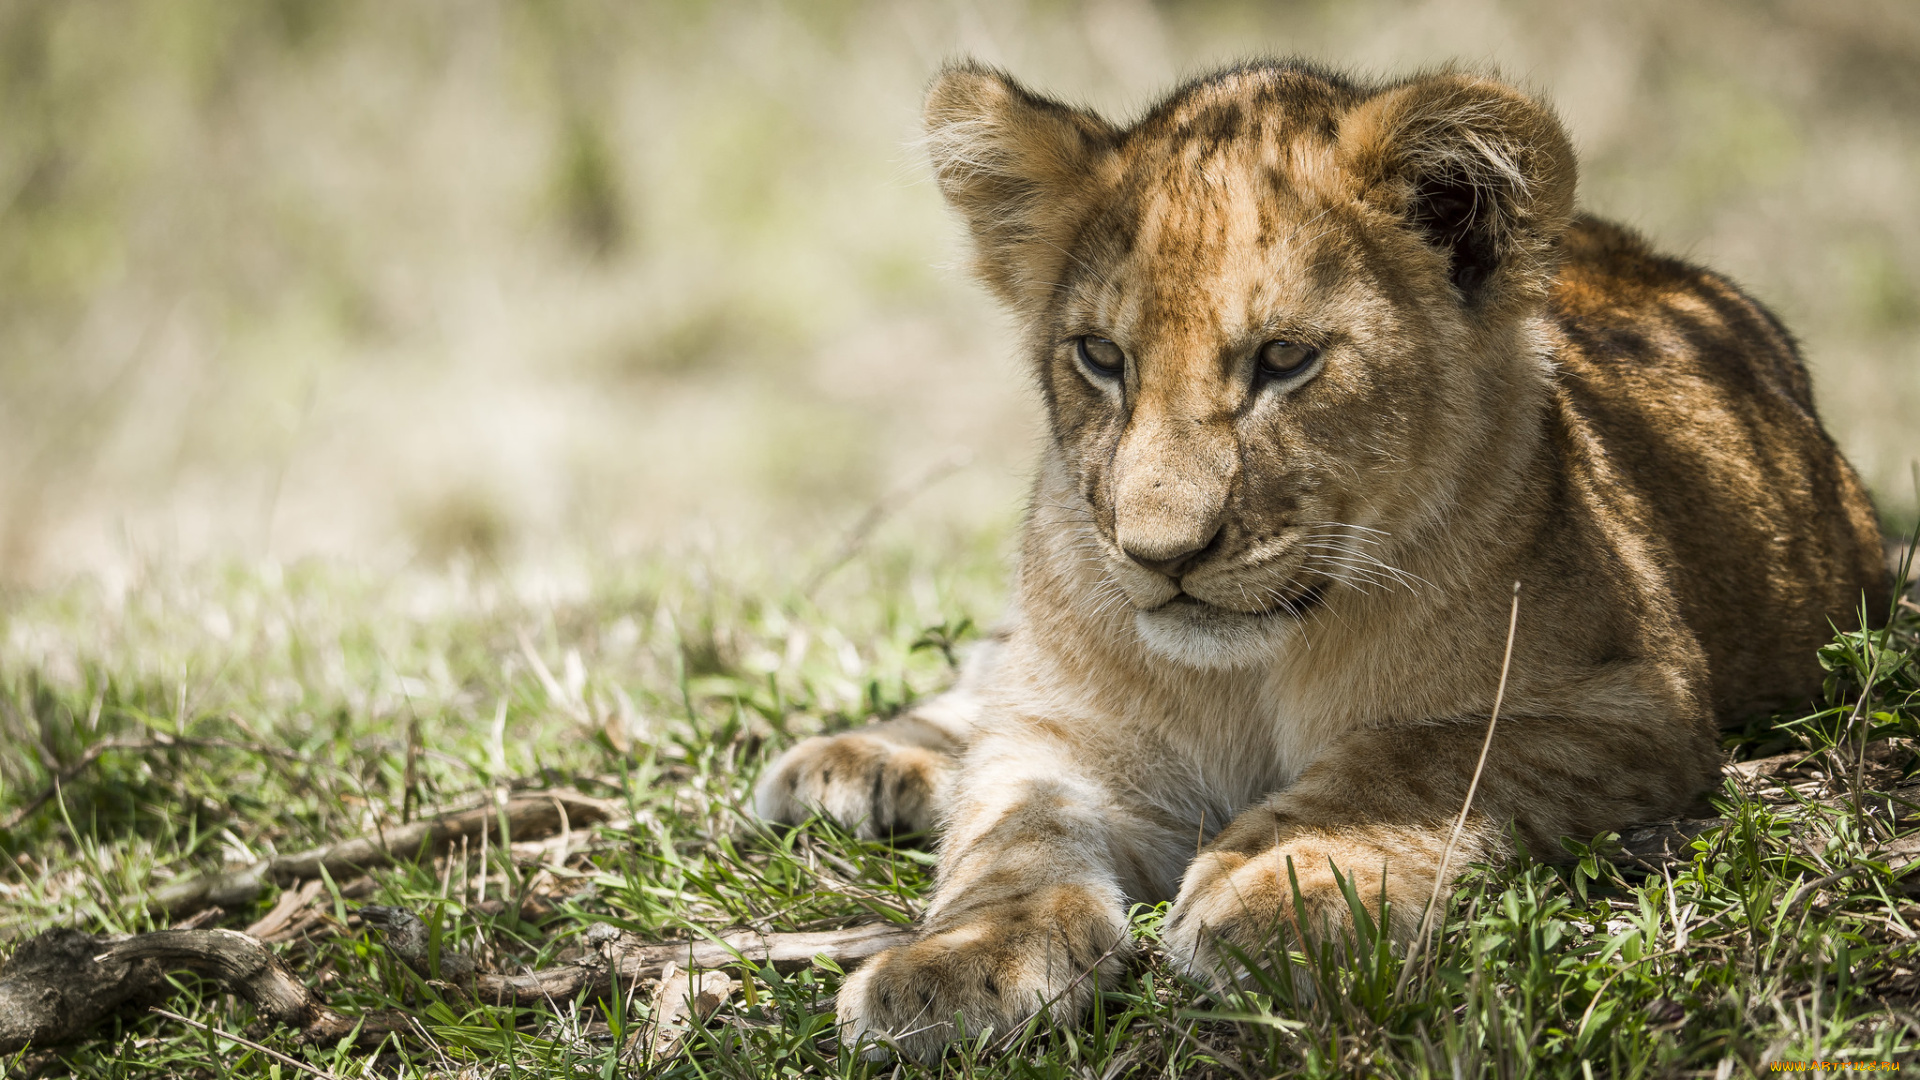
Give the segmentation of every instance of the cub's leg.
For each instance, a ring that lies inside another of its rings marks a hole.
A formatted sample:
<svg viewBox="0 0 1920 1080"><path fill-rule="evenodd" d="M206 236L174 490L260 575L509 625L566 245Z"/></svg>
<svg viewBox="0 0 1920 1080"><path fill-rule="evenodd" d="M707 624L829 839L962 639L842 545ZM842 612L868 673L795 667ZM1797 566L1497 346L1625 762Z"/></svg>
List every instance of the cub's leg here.
<svg viewBox="0 0 1920 1080"><path fill-rule="evenodd" d="M934 901L923 918L919 940L884 952L852 973L837 998L843 1039L877 1038L910 1057L929 1060L956 1037L974 1037L989 1026L1002 1033L1017 1029L1040 1011L1058 1020L1076 1019L1092 1000L1098 980L1118 978L1131 953L1124 896L1139 887L1126 878L1143 872L1155 861L1177 868L1182 857L1176 831L1149 823L1078 768L1064 748L1025 735L987 735L970 751L952 797ZM868 1052L884 1058L886 1046L872 1046ZM1123 875L1116 860L1134 872Z"/></svg>
<svg viewBox="0 0 1920 1080"><path fill-rule="evenodd" d="M1240 975L1233 950L1255 961L1292 935L1319 937L1351 930L1350 910L1333 872L1348 878L1373 919L1379 920L1382 895L1390 906L1386 930L1403 945L1416 934L1485 734L1484 721L1358 733L1338 742L1291 786L1240 814L1187 869L1163 936L1174 958L1196 974L1220 983ZM1511 820L1531 851L1547 858L1558 852L1559 836L1579 838L1679 812L1716 776L1719 755L1704 725L1502 719L1491 745L1471 816L1446 867L1450 880L1468 863L1501 854Z"/></svg>

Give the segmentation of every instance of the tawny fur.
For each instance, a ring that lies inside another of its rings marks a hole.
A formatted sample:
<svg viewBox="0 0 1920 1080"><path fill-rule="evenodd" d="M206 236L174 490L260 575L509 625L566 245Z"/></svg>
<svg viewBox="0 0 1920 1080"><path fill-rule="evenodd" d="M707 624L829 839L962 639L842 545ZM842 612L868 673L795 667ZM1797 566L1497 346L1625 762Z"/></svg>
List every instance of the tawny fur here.
<svg viewBox="0 0 1920 1080"><path fill-rule="evenodd" d="M1875 519L1864 489L1819 425L1795 346L1769 314L1720 277L1656 254L1623 229L1574 215L1575 157L1551 111L1497 80L1448 72L1372 87L1294 64L1255 64L1189 83L1129 128L1033 95L1001 73L965 64L942 73L926 104L935 177L972 232L978 274L1019 317L1052 428L1033 492L1010 625L954 693L913 716L792 748L757 789L761 814L792 823L817 810L871 835L939 827L940 879L918 943L886 953L848 978L838 1003L845 1033L927 1057L965 1030L1008 1029L1040 1010L1069 1019L1127 962L1126 903L1174 898L1164 938L1179 962L1216 979L1287 932L1334 930L1349 917L1333 871L1348 876L1402 942L1414 933L1487 728L1514 582L1523 596L1505 707L1454 868L1502 855L1514 834L1542 857L1602 831L1681 812L1715 781L1716 728L1816 694L1815 646L1867 601L1884 611L1886 583ZM1279 340L1318 350L1298 371L1261 373L1261 346ZM1080 356L1082 338L1110 340L1125 364L1107 375Z"/></svg>

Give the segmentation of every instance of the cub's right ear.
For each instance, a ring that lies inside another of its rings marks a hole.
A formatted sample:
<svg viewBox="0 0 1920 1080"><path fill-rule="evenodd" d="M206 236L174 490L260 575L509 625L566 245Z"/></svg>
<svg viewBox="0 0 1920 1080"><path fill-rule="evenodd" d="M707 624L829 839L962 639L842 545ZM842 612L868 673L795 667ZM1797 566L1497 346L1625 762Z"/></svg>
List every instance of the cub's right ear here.
<svg viewBox="0 0 1920 1080"><path fill-rule="evenodd" d="M1068 258L1064 250L1088 208L1118 132L1102 118L1031 93L1005 74L969 61L947 66L930 87L924 117L935 178L949 203L964 217L974 241L976 274L1014 310L1038 314Z"/></svg>

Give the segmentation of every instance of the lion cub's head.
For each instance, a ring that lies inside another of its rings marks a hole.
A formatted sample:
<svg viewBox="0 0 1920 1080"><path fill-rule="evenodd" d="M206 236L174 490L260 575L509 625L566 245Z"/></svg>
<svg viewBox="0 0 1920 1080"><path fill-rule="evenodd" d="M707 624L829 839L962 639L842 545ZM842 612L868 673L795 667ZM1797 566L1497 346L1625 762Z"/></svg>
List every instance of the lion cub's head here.
<svg viewBox="0 0 1920 1080"><path fill-rule="evenodd" d="M1050 416L1057 461L1084 501L1079 542L1134 609L1139 633L1154 652L1199 667L1257 663L1315 608L1385 588L1479 483L1495 484L1538 425L1549 372L1527 330L1546 297L1556 239L1571 218L1576 166L1566 134L1547 108L1489 79L1447 73L1370 89L1290 63L1235 68L1185 86L1128 129L1031 93L1003 74L969 64L946 69L930 91L926 119L938 184L972 230L978 275L1020 316Z"/></svg>

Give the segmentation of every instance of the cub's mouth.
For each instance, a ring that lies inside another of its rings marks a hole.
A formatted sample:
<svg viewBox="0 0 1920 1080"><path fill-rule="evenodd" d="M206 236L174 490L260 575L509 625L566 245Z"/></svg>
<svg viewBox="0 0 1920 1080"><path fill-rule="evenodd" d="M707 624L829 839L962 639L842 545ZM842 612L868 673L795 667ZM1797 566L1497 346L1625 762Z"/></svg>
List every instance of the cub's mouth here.
<svg viewBox="0 0 1920 1080"><path fill-rule="evenodd" d="M1268 599L1265 606L1244 610L1216 604L1182 591L1152 611L1203 617L1208 613L1217 612L1257 619L1281 618L1298 620L1318 609L1322 605L1330 580L1322 580L1279 597Z"/></svg>
<svg viewBox="0 0 1920 1080"><path fill-rule="evenodd" d="M1186 667L1217 670L1259 667L1273 662L1286 650L1305 618L1322 605L1329 581L1321 581L1271 599L1255 610L1240 610L1213 603L1183 591L1154 609L1136 611L1135 628L1149 652Z"/></svg>

